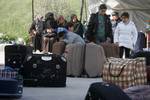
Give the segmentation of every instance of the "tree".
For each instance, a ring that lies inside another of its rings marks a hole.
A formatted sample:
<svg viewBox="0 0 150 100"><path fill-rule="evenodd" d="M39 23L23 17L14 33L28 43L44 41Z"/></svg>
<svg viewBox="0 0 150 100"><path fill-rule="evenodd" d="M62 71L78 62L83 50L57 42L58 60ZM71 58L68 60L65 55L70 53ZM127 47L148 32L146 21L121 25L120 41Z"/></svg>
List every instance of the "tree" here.
<svg viewBox="0 0 150 100"><path fill-rule="evenodd" d="M63 15L68 21L69 19L71 14L74 13L78 13L70 6L72 6L68 0L34 0L34 10L35 16L39 14L44 16L47 12L53 12L56 18L57 17L60 15Z"/></svg>

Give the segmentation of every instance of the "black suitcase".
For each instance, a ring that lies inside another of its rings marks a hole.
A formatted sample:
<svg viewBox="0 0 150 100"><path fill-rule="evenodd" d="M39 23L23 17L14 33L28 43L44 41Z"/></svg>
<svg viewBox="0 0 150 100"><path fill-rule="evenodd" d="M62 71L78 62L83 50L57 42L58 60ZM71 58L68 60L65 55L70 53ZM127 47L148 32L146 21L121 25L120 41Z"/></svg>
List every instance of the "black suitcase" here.
<svg viewBox="0 0 150 100"><path fill-rule="evenodd" d="M0 97L7 97L16 98L20 98L22 95L23 89L23 85L22 81L20 81L16 79L12 79L8 78L9 79L0 79Z"/></svg>
<svg viewBox="0 0 150 100"><path fill-rule="evenodd" d="M95 83L91 84L91 85L85 98L85 100L131 100L120 88L113 84L101 82L99 82Z"/></svg>
<svg viewBox="0 0 150 100"><path fill-rule="evenodd" d="M23 80L21 75L17 75L19 74L13 69L9 67L5 67L4 69L0 69L0 97L5 97L9 98L7 97L14 98L18 98L22 96L23 90Z"/></svg>
<svg viewBox="0 0 150 100"><path fill-rule="evenodd" d="M32 53L33 48L29 46L21 45L9 45L5 46L5 66L9 66L15 69L16 70L20 70L20 68L24 67L22 65L26 56L29 55L33 54Z"/></svg>
<svg viewBox="0 0 150 100"><path fill-rule="evenodd" d="M146 61L146 65L149 66L150 66L150 51L141 51L139 52L133 53L131 56L131 58L141 57L145 57Z"/></svg>
<svg viewBox="0 0 150 100"><path fill-rule="evenodd" d="M25 63L24 62L23 74L24 82L24 86L43 87L65 87L66 85L66 60L63 56L52 54L33 54L32 56L28 56Z"/></svg>

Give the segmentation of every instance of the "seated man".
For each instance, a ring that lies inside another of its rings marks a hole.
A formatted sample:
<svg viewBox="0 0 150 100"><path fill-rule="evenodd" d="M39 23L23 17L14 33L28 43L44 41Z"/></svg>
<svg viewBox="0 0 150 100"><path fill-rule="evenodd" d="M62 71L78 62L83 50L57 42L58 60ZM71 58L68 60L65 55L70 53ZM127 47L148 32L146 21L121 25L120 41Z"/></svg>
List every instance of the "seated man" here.
<svg viewBox="0 0 150 100"><path fill-rule="evenodd" d="M63 27L60 27L57 29L57 33L58 33L59 39L61 39L62 40L63 39L63 41L65 41L67 44L80 43L80 44L85 44L84 40L79 35L71 31L73 31L73 24L72 23L69 23L67 24L67 29L64 28ZM68 30L67 29L68 29Z"/></svg>

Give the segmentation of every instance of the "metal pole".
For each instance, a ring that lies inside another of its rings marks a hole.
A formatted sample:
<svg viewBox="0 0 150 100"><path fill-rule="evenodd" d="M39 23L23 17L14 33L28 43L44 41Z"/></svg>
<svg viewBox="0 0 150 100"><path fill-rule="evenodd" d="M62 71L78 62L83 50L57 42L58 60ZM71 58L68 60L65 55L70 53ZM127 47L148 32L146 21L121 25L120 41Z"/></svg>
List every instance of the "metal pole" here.
<svg viewBox="0 0 150 100"><path fill-rule="evenodd" d="M85 15L86 23L88 19L87 16L87 4L86 0L85 0L84 5L85 3Z"/></svg>
<svg viewBox="0 0 150 100"><path fill-rule="evenodd" d="M34 19L34 0L32 0L32 22Z"/></svg>
<svg viewBox="0 0 150 100"><path fill-rule="evenodd" d="M84 4L84 0L82 0L80 13L80 21L82 21L83 10Z"/></svg>

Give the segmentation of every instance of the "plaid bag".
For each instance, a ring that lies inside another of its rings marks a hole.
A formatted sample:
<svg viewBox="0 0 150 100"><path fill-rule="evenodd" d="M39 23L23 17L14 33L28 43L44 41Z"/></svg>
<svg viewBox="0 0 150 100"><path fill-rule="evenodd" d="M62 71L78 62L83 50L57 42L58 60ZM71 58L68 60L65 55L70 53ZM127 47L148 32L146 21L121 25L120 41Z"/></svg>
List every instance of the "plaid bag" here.
<svg viewBox="0 0 150 100"><path fill-rule="evenodd" d="M10 67L5 67L4 69L0 69L0 77L1 79L12 78L17 78L18 72L14 71L15 70Z"/></svg>
<svg viewBox="0 0 150 100"><path fill-rule="evenodd" d="M107 62L104 64L103 71L103 81L104 81L116 84L117 85L124 89L125 88L129 88L127 87L138 85L142 85L147 83L147 76L146 71L145 60L144 58L128 59L116 58L110 57L112 58L108 58Z"/></svg>

